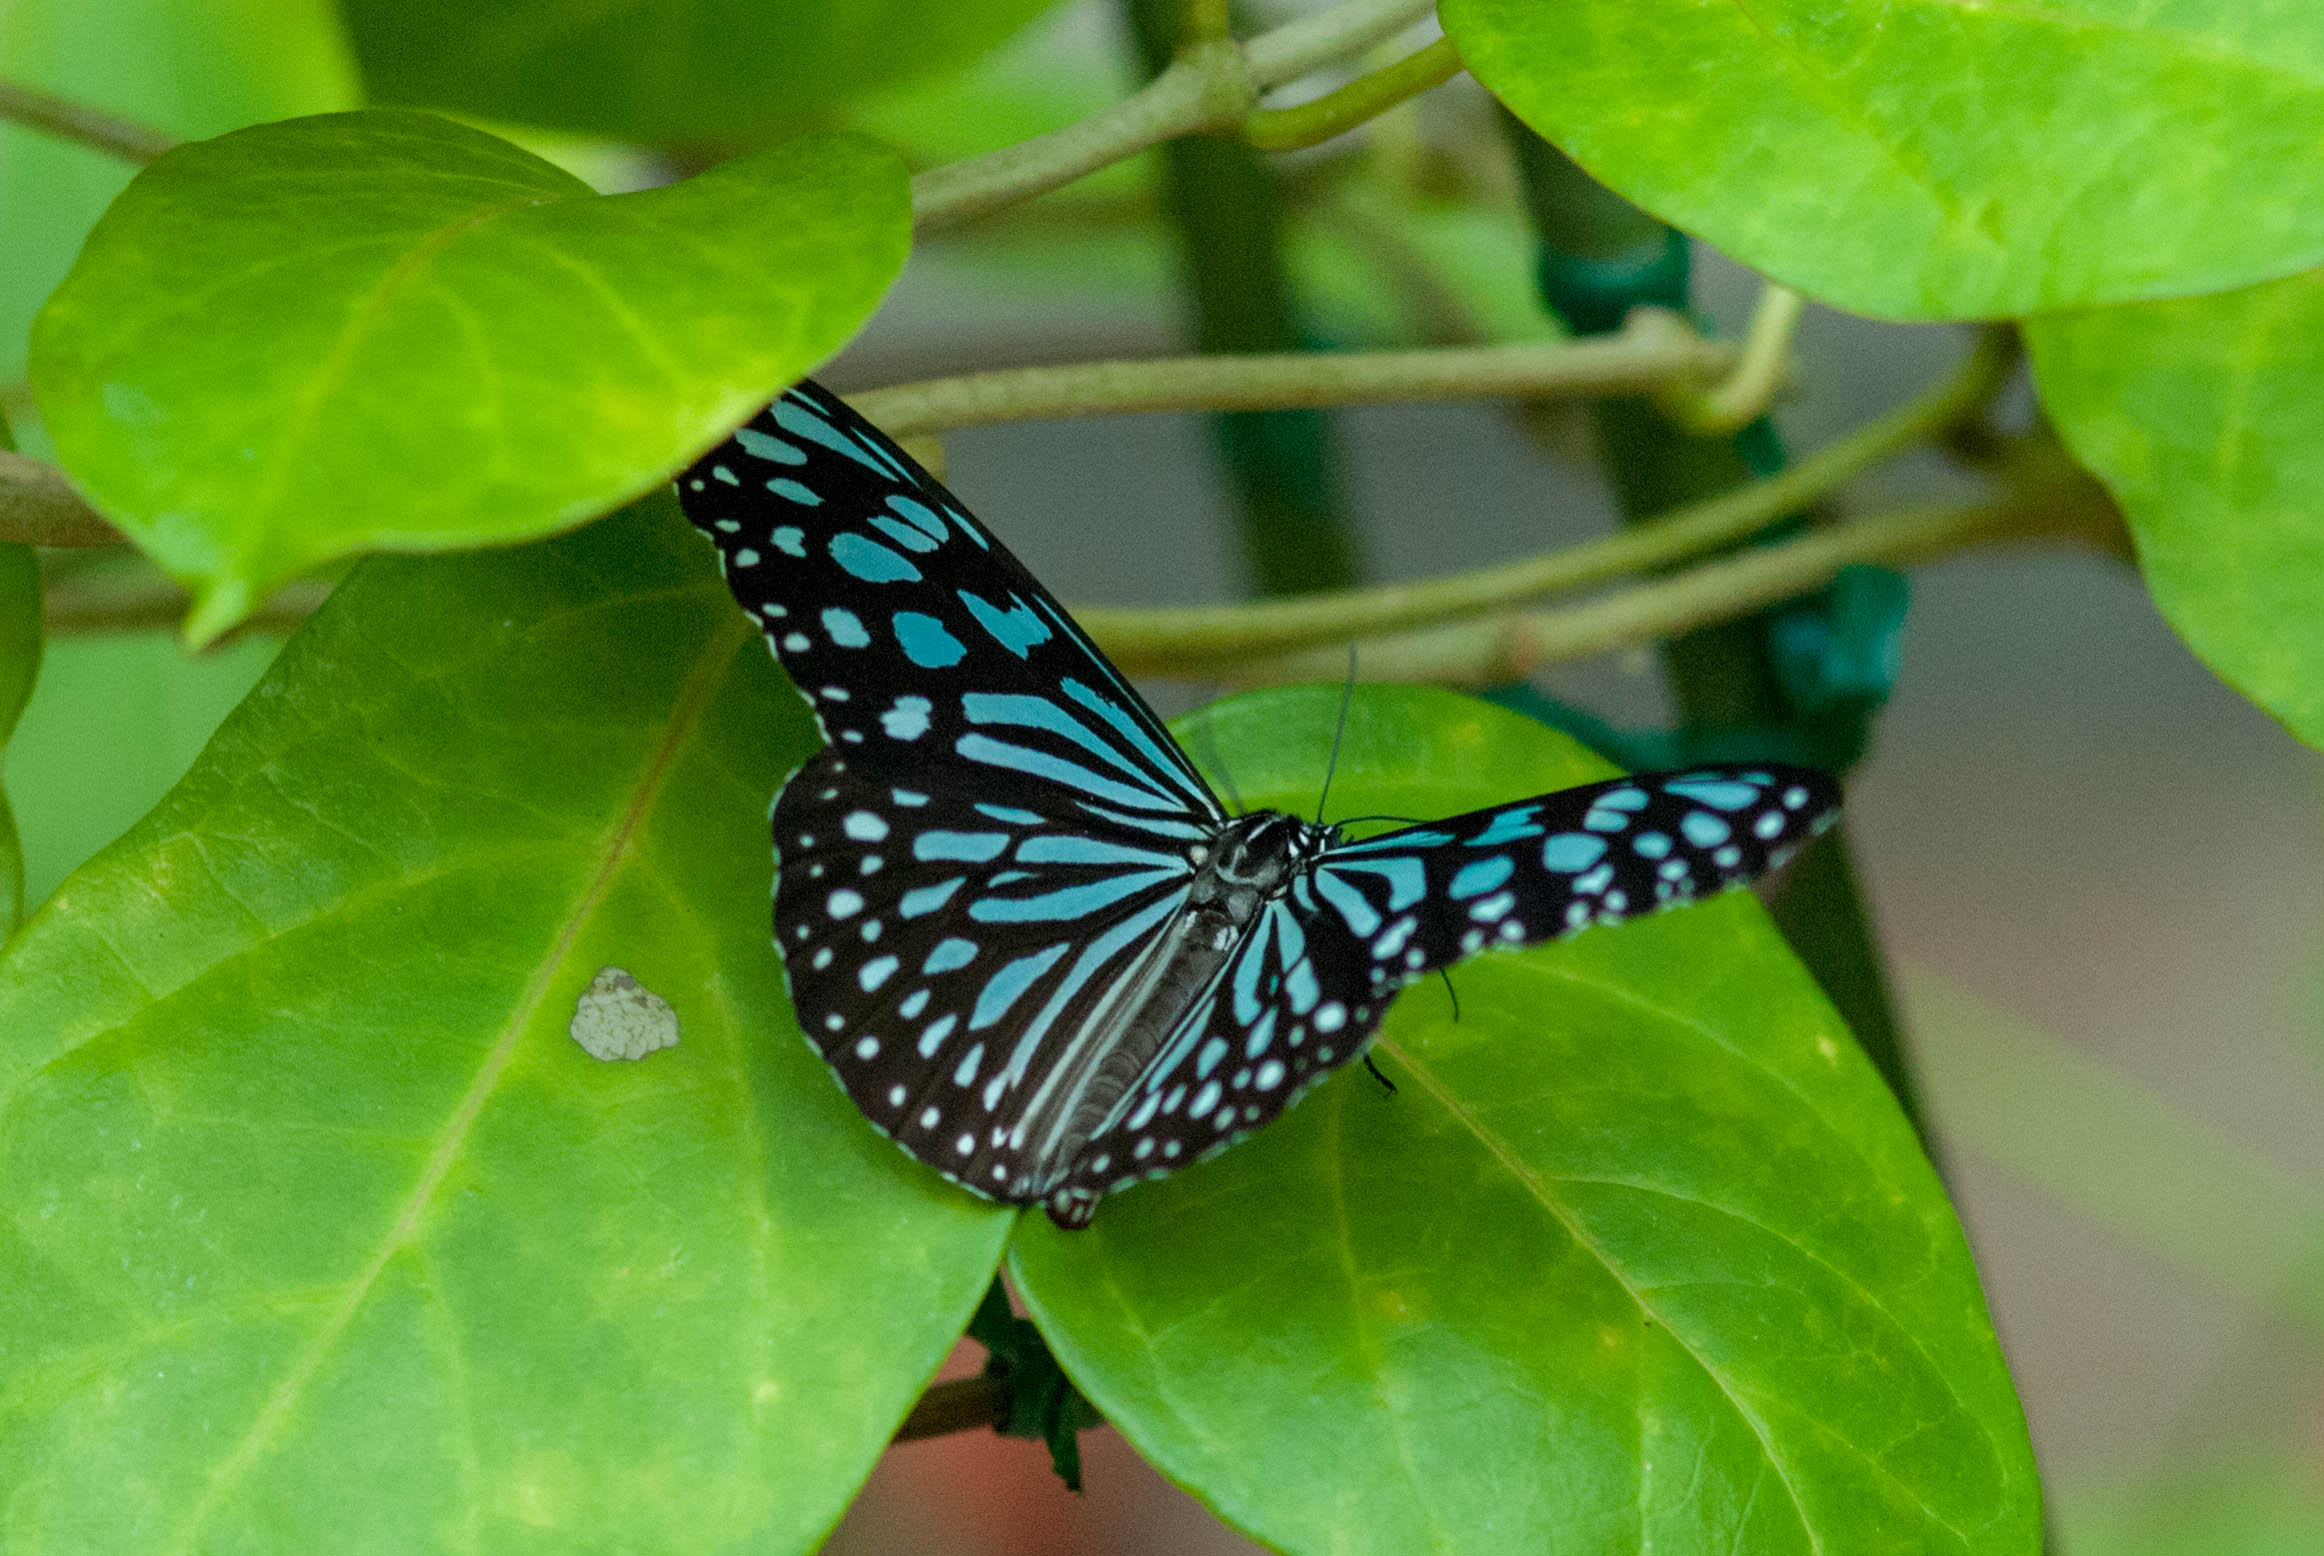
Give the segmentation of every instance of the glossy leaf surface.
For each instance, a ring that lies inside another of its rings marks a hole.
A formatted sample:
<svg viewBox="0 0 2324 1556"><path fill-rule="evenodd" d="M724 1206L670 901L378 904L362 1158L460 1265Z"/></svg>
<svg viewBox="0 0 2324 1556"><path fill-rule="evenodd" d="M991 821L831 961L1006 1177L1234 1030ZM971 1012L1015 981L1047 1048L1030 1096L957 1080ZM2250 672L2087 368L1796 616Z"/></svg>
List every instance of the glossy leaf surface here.
<svg viewBox="0 0 2324 1556"><path fill-rule="evenodd" d="M30 85L181 136L210 136L260 121L351 107L358 89L330 0L9 0L0 9L0 78ZM0 123L0 212L5 212L5 242L0 242L0 385L23 379L26 344L36 311L66 275L87 232L136 170L119 158L31 129Z"/></svg>
<svg viewBox="0 0 2324 1556"><path fill-rule="evenodd" d="M151 166L109 212L35 331L34 385L65 466L98 505L197 594L189 634L199 641L230 625L270 588L314 564L368 549L433 550L525 539L569 527L647 489L845 341L875 307L909 244L903 166L867 141L827 138L790 142L663 189L601 199L568 174L504 141L428 115L374 112L283 122L182 148Z"/></svg>
<svg viewBox="0 0 2324 1556"><path fill-rule="evenodd" d="M1489 955L1454 972L1460 1019L1441 985L1404 993L1376 1049L1394 1096L1357 1068L1341 1072L1276 1124L1218 1159L1108 1200L1089 1232L1068 1236L1027 1217L1012 1246L1018 1287L1074 1380L1148 1457L1242 1528L1285 1552L1702 1550L2034 1553L2041 1539L2037 1484L2025 1430L1956 1221L1912 1133L1870 1067L1753 902L1735 897L1526 953ZM1437 816L1602 775L1577 746L1516 716L1443 693L1369 688L1355 702L1330 811ZM1330 745L1337 689L1307 688L1245 698L1180 723L1192 749L1232 772L1246 802L1312 810Z"/></svg>
<svg viewBox="0 0 2324 1556"><path fill-rule="evenodd" d="M2310 5L2201 0L2161 7L2102 0L1968 6L1943 0L1443 0L1442 17L1473 73L1523 119L1631 201L1814 298L1861 313L1910 318L2009 316L2092 303L2208 292L2284 274L2324 259L2324 161L2315 157L2315 126L2324 120L2324 11Z"/></svg>
<svg viewBox="0 0 2324 1556"><path fill-rule="evenodd" d="M343 0L343 10L367 81L375 98L647 142L730 140L801 123L837 101L883 82L964 63L1021 26L1052 0L776 0L638 0L618 6L535 0Z"/></svg>
<svg viewBox="0 0 2324 1556"><path fill-rule="evenodd" d="M0 964L0 1344L0 1546L13 1553L356 1551L725 1552L811 1550L838 1514L987 1285L1008 1218L916 1171L854 1115L791 1024L767 930L766 795L814 740L804 713L666 499L549 544L456 557L367 563L311 622L159 810L63 885ZM633 1064L594 1060L567 1034L577 998L603 966L619 966L675 1009L680 1042Z"/></svg>
<svg viewBox="0 0 2324 1556"><path fill-rule="evenodd" d="M2129 521L2143 575L2163 616L2218 675L2312 746L2324 746L2324 271L2216 297L2092 311L2037 321L2026 333L2043 403L2076 456L2106 482Z"/></svg>

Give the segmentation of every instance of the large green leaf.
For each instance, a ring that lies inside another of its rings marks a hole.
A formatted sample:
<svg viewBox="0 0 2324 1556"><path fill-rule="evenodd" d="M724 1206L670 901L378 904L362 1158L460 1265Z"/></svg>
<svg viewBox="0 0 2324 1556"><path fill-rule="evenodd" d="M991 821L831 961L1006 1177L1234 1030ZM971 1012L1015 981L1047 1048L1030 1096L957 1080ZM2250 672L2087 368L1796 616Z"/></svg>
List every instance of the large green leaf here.
<svg viewBox="0 0 2324 1556"><path fill-rule="evenodd" d="M1074 1380L1151 1459L1242 1528L1286 1552L1793 1551L2034 1553L2041 1537L2037 1482L2023 1424L1957 1224L1910 1128L1836 1018L1749 898L1734 898L1522 954L1488 956L1453 973L1460 1008L1434 983L1402 995L1377 1047L1394 1096L1360 1070L1343 1072L1267 1130L1219 1159L1107 1201L1088 1233L1066 1235L1028 1217L1012 1245L1018 1287ZM1562 737L1487 706L1439 692L1374 690L1356 701L1330 809L1436 816L1598 776L1604 770ZM1312 809L1330 744L1336 689L1306 688L1224 704L1192 749L1214 753L1250 803Z"/></svg>
<svg viewBox="0 0 2324 1556"><path fill-rule="evenodd" d="M212 136L250 123L351 106L355 99L354 74L330 0L7 0L0 4L0 75L181 135ZM0 123L0 359L0 384L21 379L34 314L67 272L86 233L135 170L115 157L37 132Z"/></svg>
<svg viewBox="0 0 2324 1556"><path fill-rule="evenodd" d="M379 100L439 106L491 117L659 143L734 139L794 124L864 88L968 60L1016 30L1052 0L792 0L637 0L620 5L553 0L341 0L365 77Z"/></svg>
<svg viewBox="0 0 2324 1556"><path fill-rule="evenodd" d="M1473 73L1527 122L1621 194L1755 267L1839 307L1893 317L1979 317L2217 290L2284 274L2324 259L2324 159L2315 154L2324 112L2324 7L2243 0L2048 0L2038 5L1909 0L1443 0L1442 17Z"/></svg>
<svg viewBox="0 0 2324 1556"><path fill-rule="evenodd" d="M2214 297L2090 311L2037 321L2026 333L2043 403L2074 453L2106 483L2127 516L2143 574L2160 610L2198 655L2221 677L2311 745L2324 746L2324 271Z"/></svg>
<svg viewBox="0 0 2324 1556"><path fill-rule="evenodd" d="M313 564L366 549L440 549L535 537L577 523L649 488L843 343L875 307L908 248L908 190L901 163L869 142L825 137L789 142L673 186L608 199L510 143L429 115L373 111L272 124L180 149L152 165L110 210L35 329L34 385L63 461L83 490L198 597L188 634L200 641L234 623L263 592Z"/></svg>
<svg viewBox="0 0 2324 1556"><path fill-rule="evenodd" d="M851 1110L792 1025L767 927L766 795L814 743L807 717L718 581L707 551L663 501L528 549L369 563L335 594L160 809L63 886L0 961L0 1547L15 1556L117 1552L776 1552L810 1549L835 1518L986 1285L1010 1219L907 1164ZM672 1004L681 1041L633 1065L591 1059L566 1033L580 993L611 964Z"/></svg>

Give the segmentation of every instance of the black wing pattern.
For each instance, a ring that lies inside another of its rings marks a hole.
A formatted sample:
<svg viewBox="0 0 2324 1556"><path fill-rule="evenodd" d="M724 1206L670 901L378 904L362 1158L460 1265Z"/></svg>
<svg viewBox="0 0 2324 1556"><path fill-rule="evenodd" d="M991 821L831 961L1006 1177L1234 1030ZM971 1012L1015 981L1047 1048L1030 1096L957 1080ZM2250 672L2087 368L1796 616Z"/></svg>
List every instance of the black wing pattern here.
<svg viewBox="0 0 2324 1556"><path fill-rule="evenodd" d="M1397 989L1492 946L1531 945L1695 899L1770 870L1833 818L1839 793L1826 774L1786 767L1720 768L1610 780L1346 844L1335 829L1267 812L1229 819L1152 712L1025 569L909 457L832 395L803 382L679 476L682 507L716 544L728 583L814 711L828 743L777 794L775 935L800 1023L865 1116L917 1157L966 1187L1084 1224L1104 1193L1212 1153L1276 1117L1312 1083L1363 1052Z"/></svg>
<svg viewBox="0 0 2324 1556"><path fill-rule="evenodd" d="M1640 775L1579 787L1329 848L1266 908L1213 989L1089 1147L1058 1195L1063 1220L1084 1222L1102 1194L1223 1149L1275 1117L1326 1074L1362 1054L1398 989L1487 948L1538 944L1690 902L1772 871L1835 818L1840 794L1829 775L1805 768L1764 766Z"/></svg>
<svg viewBox="0 0 2324 1556"><path fill-rule="evenodd" d="M942 488L888 439L820 387L801 383L679 476L681 506L716 543L729 585L811 705L829 744L781 789L771 815L777 854L776 937L800 1021L865 1116L939 1171L982 1193L1024 1199L1032 1186L1029 1153L1008 1138L1028 1078L1044 1075L1175 911L1192 870L1186 854L1226 819L1166 730L1033 577Z"/></svg>

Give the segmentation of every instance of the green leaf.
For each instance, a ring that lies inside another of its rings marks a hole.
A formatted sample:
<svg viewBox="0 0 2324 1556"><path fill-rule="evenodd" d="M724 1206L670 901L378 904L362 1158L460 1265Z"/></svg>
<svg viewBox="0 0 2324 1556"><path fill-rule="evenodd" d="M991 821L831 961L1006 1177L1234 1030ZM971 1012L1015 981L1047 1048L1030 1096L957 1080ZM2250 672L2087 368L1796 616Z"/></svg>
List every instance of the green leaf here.
<svg viewBox="0 0 2324 1556"><path fill-rule="evenodd" d="M1872 1069L1749 897L1732 898L1521 954L1489 955L1454 972L1459 1020L1442 985L1416 986L1392 1010L1377 1048L1394 1096L1358 1068L1341 1072L1276 1124L1214 1161L1108 1200L1087 1233L1063 1234L1029 1216L1012 1243L1013 1272L1027 1304L1077 1385L1154 1462L1241 1528L1285 1552L1790 1551L2035 1553L2041 1517L2031 1449L1959 1229L1916 1139ZM1437 816L1602 775L1604 769L1561 735L1441 691L1372 689L1354 703L1330 812ZM1339 691L1306 688L1244 698L1181 722L1193 748L1233 775L1245 801L1313 812Z"/></svg>
<svg viewBox="0 0 2324 1556"><path fill-rule="evenodd" d="M728 163L678 185L608 199L508 142L427 115L376 111L267 125L175 151L151 166L109 211L35 329L34 385L63 462L98 506L197 595L188 635L202 642L241 618L264 592L308 567L367 549L436 550L531 538L570 526L650 488L847 340L900 268L909 241L907 181L891 153L853 138L806 138Z"/></svg>
<svg viewBox="0 0 2324 1556"><path fill-rule="evenodd" d="M878 84L966 62L1021 27L1052 0L780 0L638 0L622 5L460 0L341 0L362 67L374 97L654 143L739 139L803 122L831 104Z"/></svg>
<svg viewBox="0 0 2324 1556"><path fill-rule="evenodd" d="M795 1029L767 932L766 796L815 743L807 716L666 498L554 542L451 558L374 560L343 584L156 813L65 883L0 964L0 1513L0 1546L15 1553L803 1551L821 1540L986 1288L1011 1218L913 1168L857 1117ZM680 1042L633 1064L594 1060L567 1033L579 996L610 965L674 1007Z"/></svg>
<svg viewBox="0 0 2324 1556"><path fill-rule="evenodd" d="M43 592L38 557L30 545L0 544L0 747L6 746L31 698L38 675L43 645ZM22 844L7 794L0 790L0 942L13 933L24 913L26 873ZM6 446L6 427L0 423L0 446Z"/></svg>
<svg viewBox="0 0 2324 1556"><path fill-rule="evenodd" d="M2164 617L2214 672L2312 746L2324 746L2324 417L2324 271L2221 296L2084 312L2034 322L2026 335L2043 404L2074 454L2106 483L2128 519L2146 583Z"/></svg>
<svg viewBox="0 0 2324 1556"><path fill-rule="evenodd" d="M2324 260L2324 160L2315 155L2315 126L2324 120L2324 8L2227 0L2135 7L2112 0L2052 0L2040 5L1963 5L1944 0L1716 4L1701 0L1443 0L1442 20L1478 81L1601 180L1647 210L1819 299L1857 312L1908 319L2013 316L2046 309L2213 291L2280 275Z"/></svg>
<svg viewBox="0 0 2324 1556"><path fill-rule="evenodd" d="M37 685L7 752L7 785L24 840L27 901L38 904L71 872L150 810L186 772L220 722L263 675L281 640L251 635L194 656L165 633L65 636L44 646Z"/></svg>
<svg viewBox="0 0 2324 1556"><path fill-rule="evenodd" d="M0 75L184 136L212 136L250 123L351 106L357 97L353 66L327 0L8 0L0 28ZM87 232L135 170L112 156L30 130L0 123L0 212L6 212L5 242L0 242L0 384L21 380L25 370L25 347L36 311L67 273Z"/></svg>

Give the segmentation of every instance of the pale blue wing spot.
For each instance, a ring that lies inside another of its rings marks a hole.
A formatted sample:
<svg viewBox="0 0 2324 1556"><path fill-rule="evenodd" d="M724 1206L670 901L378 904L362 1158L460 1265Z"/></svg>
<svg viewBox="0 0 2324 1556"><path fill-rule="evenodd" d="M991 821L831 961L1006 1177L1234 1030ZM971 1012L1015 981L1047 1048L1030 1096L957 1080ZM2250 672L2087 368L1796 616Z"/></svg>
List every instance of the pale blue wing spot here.
<svg viewBox="0 0 2324 1556"><path fill-rule="evenodd" d="M812 507L821 505L822 499L820 495L797 481L786 478L775 478L765 483L768 491L797 505Z"/></svg>
<svg viewBox="0 0 2324 1556"><path fill-rule="evenodd" d="M801 559L805 558L804 531L796 526L780 526L773 530L770 537L774 545L786 554Z"/></svg>
<svg viewBox="0 0 2324 1556"><path fill-rule="evenodd" d="M1099 799L1144 810L1165 810L1175 808L1175 802L1154 792L1121 784L1078 764L1032 749L996 740L979 732L960 737L955 746L959 754L973 761L1065 784Z"/></svg>
<svg viewBox="0 0 2324 1556"><path fill-rule="evenodd" d="M967 649L938 618L917 612L903 611L893 617L892 628L905 655L915 664L925 668L948 668L966 657Z"/></svg>
<svg viewBox="0 0 2324 1556"><path fill-rule="evenodd" d="M923 964L922 972L932 975L958 970L970 964L978 954L979 948L976 943L959 937L947 937L933 949Z"/></svg>
<svg viewBox="0 0 2324 1556"><path fill-rule="evenodd" d="M735 440L745 451L762 460L788 466L804 465L809 458L804 450L753 427L746 426L736 431Z"/></svg>
<svg viewBox="0 0 2324 1556"><path fill-rule="evenodd" d="M841 454L884 477L900 475L890 465L874 458L871 452L833 426L818 412L792 394L787 394L771 407L776 425L785 432Z"/></svg>
<svg viewBox="0 0 2324 1556"><path fill-rule="evenodd" d="M1182 859L1171 854L1112 843L1090 837L1065 834L1047 834L1024 839L1018 846L1016 858L1026 864L1060 864L1097 866L1122 865L1150 868L1188 869Z"/></svg>
<svg viewBox="0 0 2324 1556"><path fill-rule="evenodd" d="M915 888L905 893L900 901L898 911L905 919L914 919L926 916L944 906L965 882L965 877L955 877L937 884Z"/></svg>
<svg viewBox="0 0 2324 1556"><path fill-rule="evenodd" d="M952 830L930 830L918 834L913 840L913 856L922 861L942 861L986 863L998 858L1008 847L1010 840L1006 834L961 832Z"/></svg>
<svg viewBox="0 0 2324 1556"><path fill-rule="evenodd" d="M1447 889L1452 899L1464 901L1497 889L1514 873L1514 864L1508 857L1503 856L1479 860L1465 866L1456 873Z"/></svg>
<svg viewBox="0 0 2324 1556"><path fill-rule="evenodd" d="M1196 1059L1194 1072L1197 1079L1207 1079L1227 1054L1229 1045L1225 1039L1213 1035L1204 1044ZM1267 1015L1272 1018L1272 1010Z"/></svg>
<svg viewBox="0 0 2324 1556"><path fill-rule="evenodd" d="M833 606L825 609L821 614L822 624L835 645L846 648L863 648L872 641L860 618L853 612L842 607Z"/></svg>
<svg viewBox="0 0 2324 1556"><path fill-rule="evenodd" d="M1702 848L1713 848L1728 841L1732 831L1727 822L1704 811L1691 811L1680 822L1681 831L1691 843Z"/></svg>
<svg viewBox="0 0 2324 1556"><path fill-rule="evenodd" d="M917 1044L917 1051L922 1059L932 1059L957 1025L957 1016L947 1013L930 1024L923 1032Z"/></svg>
<svg viewBox="0 0 2324 1556"><path fill-rule="evenodd" d="M725 484L732 486L740 486L740 481L730 468L722 464L711 467L711 473L714 478Z"/></svg>
<svg viewBox="0 0 2324 1556"><path fill-rule="evenodd" d="M1011 608L1003 611L969 590L957 590L957 595L980 625L997 642L1021 659L1028 657L1031 648L1051 639L1054 633L1033 609L1013 595Z"/></svg>
<svg viewBox="0 0 2324 1556"><path fill-rule="evenodd" d="M1285 977L1284 989L1295 1015L1304 1016L1314 1008L1320 998L1320 988L1311 959L1301 958ZM1248 1057L1257 1057L1257 1051L1253 1050Z"/></svg>
<svg viewBox="0 0 2324 1556"><path fill-rule="evenodd" d="M1585 816L1583 825L1592 831L1610 833L1622 831L1630 825L1633 817L1620 810L1593 808Z"/></svg>
<svg viewBox="0 0 2324 1556"><path fill-rule="evenodd" d="M1758 788L1742 782L1679 780L1666 785L1668 791L1699 804L1718 810L1731 812L1747 808L1758 800L1760 792Z"/></svg>
<svg viewBox="0 0 2324 1556"><path fill-rule="evenodd" d="M872 525L907 550L921 554L932 552L938 549L938 542L914 526L883 515L874 515L869 519Z"/></svg>
<svg viewBox="0 0 2324 1556"><path fill-rule="evenodd" d="M1592 801L1592 805L1608 807L1618 810L1633 812L1643 811L1649 803L1649 798L1644 791L1634 786L1624 786L1601 793Z"/></svg>
<svg viewBox="0 0 2324 1556"><path fill-rule="evenodd" d="M888 547L851 530L834 536L827 546L833 560L848 573L865 582L880 583L921 581L923 575L915 565Z"/></svg>
<svg viewBox="0 0 2324 1556"><path fill-rule="evenodd" d="M907 694L898 697L892 707L879 716L885 733L896 740L916 740L929 730L933 704L925 697ZM898 804L925 805L928 797L924 794L917 794L911 799L904 798L908 791L896 790Z"/></svg>
<svg viewBox="0 0 2324 1556"><path fill-rule="evenodd" d="M1631 846L1636 853L1645 858L1658 860L1666 858L1674 846L1673 840L1666 833L1651 831L1640 834L1631 841Z"/></svg>
<svg viewBox="0 0 2324 1556"><path fill-rule="evenodd" d="M1019 808L978 801L974 808L990 818L1017 825L1033 826L1042 824L1046 819L1039 813Z"/></svg>
<svg viewBox="0 0 2324 1556"><path fill-rule="evenodd" d="M1562 833L1550 837L1543 845L1542 861L1545 869L1560 873L1573 874L1588 869L1604 856L1607 845L1602 838L1580 833Z"/></svg>
<svg viewBox="0 0 2324 1556"><path fill-rule="evenodd" d="M1338 912L1352 933L1360 938L1369 938L1384 921L1358 888L1339 878L1328 864L1316 870L1313 878L1317 893Z"/></svg>
<svg viewBox="0 0 2324 1556"><path fill-rule="evenodd" d="M969 918L982 923L1023 923L1061 921L1087 917L1171 879L1173 872L1165 871L1124 872L1091 882L1023 898L1005 898L987 895L974 899L969 906Z"/></svg>
<svg viewBox="0 0 2324 1556"><path fill-rule="evenodd" d="M1332 868L1343 870L1358 870L1382 876L1390 888L1389 911L1401 911L1420 901L1426 893L1426 871L1420 860L1411 858L1357 859L1334 858ZM1448 836L1441 841L1452 841Z"/></svg>
<svg viewBox="0 0 2324 1556"><path fill-rule="evenodd" d="M1529 805L1496 814L1484 830L1467 840L1468 846L1478 848L1500 845L1543 834L1544 829L1533 820L1541 806Z"/></svg>
<svg viewBox="0 0 2324 1556"><path fill-rule="evenodd" d="M948 531L944 520L926 505L908 497L894 495L885 499L888 508L925 534L933 541L940 542L947 537Z"/></svg>

